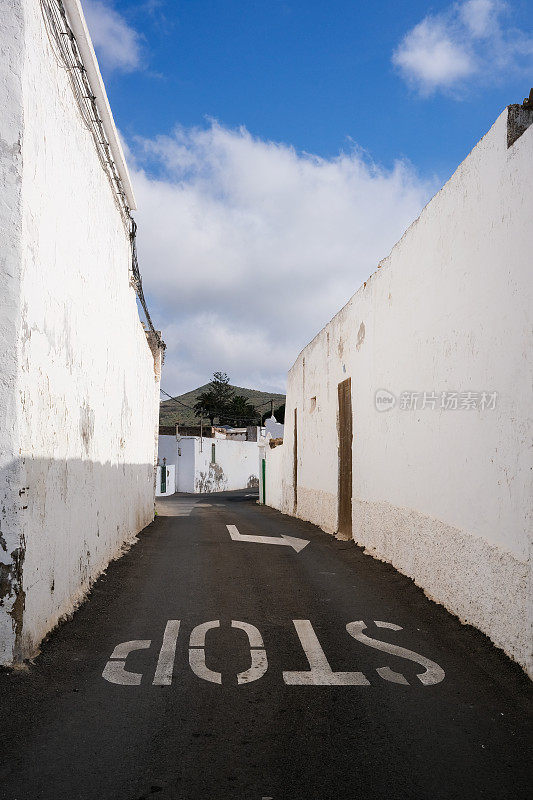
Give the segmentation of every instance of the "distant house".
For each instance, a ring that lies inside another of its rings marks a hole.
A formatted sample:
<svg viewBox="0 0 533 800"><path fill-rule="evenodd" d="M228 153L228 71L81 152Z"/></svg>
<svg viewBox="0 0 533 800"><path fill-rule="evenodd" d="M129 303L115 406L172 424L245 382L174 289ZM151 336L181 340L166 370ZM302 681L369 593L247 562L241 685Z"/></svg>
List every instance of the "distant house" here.
<svg viewBox="0 0 533 800"><path fill-rule="evenodd" d="M227 425L222 425L213 427L215 438L238 441L257 442L261 429L257 426L235 427Z"/></svg>

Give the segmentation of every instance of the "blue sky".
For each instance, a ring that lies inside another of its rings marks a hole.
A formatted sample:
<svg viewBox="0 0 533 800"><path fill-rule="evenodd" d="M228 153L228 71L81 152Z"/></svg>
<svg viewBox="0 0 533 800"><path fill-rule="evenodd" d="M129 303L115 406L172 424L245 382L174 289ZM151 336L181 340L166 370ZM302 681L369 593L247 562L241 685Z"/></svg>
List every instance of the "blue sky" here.
<svg viewBox="0 0 533 800"><path fill-rule="evenodd" d="M361 284L434 192L446 180L507 104L522 101L533 81L533 3L524 1L468 0L456 3L246 0L87 0L83 1L117 125L126 141L139 206L140 246L146 289L169 344L165 382L168 392L183 391L206 381L214 369L227 370L236 383L279 389L297 352ZM288 301L269 324L260 325L261 304L250 300L250 286L259 287L264 304L286 295ZM305 299L293 305L305 281ZM287 206L285 215L275 213L278 206Z"/></svg>

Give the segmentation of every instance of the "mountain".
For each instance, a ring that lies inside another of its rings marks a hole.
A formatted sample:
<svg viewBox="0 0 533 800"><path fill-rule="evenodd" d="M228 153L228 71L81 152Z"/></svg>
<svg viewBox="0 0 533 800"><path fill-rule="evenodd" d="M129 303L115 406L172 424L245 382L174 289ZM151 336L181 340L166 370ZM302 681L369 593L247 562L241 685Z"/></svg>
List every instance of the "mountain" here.
<svg viewBox="0 0 533 800"><path fill-rule="evenodd" d="M199 395L209 388L209 383L172 399L166 400L160 403L160 411L159 422L160 426L168 426L177 424L186 425L198 425L199 421L192 409ZM235 386L231 386L235 394L243 396L257 409L258 413L263 414L269 410L269 401L274 400L274 410L285 404L285 394L267 392Z"/></svg>

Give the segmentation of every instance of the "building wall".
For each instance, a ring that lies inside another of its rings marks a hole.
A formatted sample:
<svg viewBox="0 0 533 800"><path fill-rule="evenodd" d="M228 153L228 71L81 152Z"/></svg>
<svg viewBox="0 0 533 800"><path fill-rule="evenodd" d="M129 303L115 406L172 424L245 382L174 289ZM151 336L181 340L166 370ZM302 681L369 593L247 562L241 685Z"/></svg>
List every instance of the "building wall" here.
<svg viewBox="0 0 533 800"><path fill-rule="evenodd" d="M204 492L228 491L246 488L253 488L258 487L257 442L221 440L204 441L202 450L200 450L200 443L197 439L195 465L195 492ZM212 462L212 446L215 446L215 463Z"/></svg>
<svg viewBox="0 0 533 800"><path fill-rule="evenodd" d="M257 442L229 440L215 438L202 440L198 437L181 437L178 443L177 492L208 493L258 487L258 478ZM215 446L215 462L212 461L212 446Z"/></svg>
<svg viewBox="0 0 533 800"><path fill-rule="evenodd" d="M4 490L11 512L6 524L10 543L0 555L4 577L0 609L1 663L34 655L43 636L83 598L93 580L154 517L154 470L160 365L159 350L152 353L138 316L134 290L130 283L130 240L111 188L75 102L68 75L53 53L38 1L12 0L0 26L1 46L8 49L16 87L2 82L12 156L4 161L2 182L9 170L17 176L11 181L9 202L15 225L7 232L13 279L9 284L10 332L2 324L2 349L13 345L6 395L11 420L6 438L8 479Z"/></svg>
<svg viewBox="0 0 533 800"><path fill-rule="evenodd" d="M20 460L13 457L18 444L18 420L17 385L19 366L18 340L20 325L20 279L22 212L22 145L21 136L23 121L22 90L22 72L25 56L24 38L21 34L23 27L23 13L19 3L10 3L8 13L0 13L0 37L2 57L0 61L0 212L0 282L2 297L0 304L0 508L0 663L4 663L11 658L14 632L13 605L21 590L21 578L19 566L20 538L18 522L23 504L17 492L23 485Z"/></svg>
<svg viewBox="0 0 533 800"><path fill-rule="evenodd" d="M176 483L175 474L176 466L172 464L165 466L157 466L156 471L156 484L155 493L156 497L173 495L176 490ZM162 481L165 477L165 489L163 492Z"/></svg>
<svg viewBox="0 0 533 800"><path fill-rule="evenodd" d="M263 497L265 504L277 509L281 509L283 504L282 491L282 473L284 456L283 453L283 444L272 448L268 444L264 439L259 448L259 502L263 504ZM264 475L265 479L263 488L263 483L262 460L265 459L265 468Z"/></svg>
<svg viewBox="0 0 533 800"><path fill-rule="evenodd" d="M190 493L194 493L195 489L195 467L196 437L178 437L177 444L176 475L176 491ZM205 443L210 441L203 438L204 446L209 446Z"/></svg>
<svg viewBox="0 0 533 800"><path fill-rule="evenodd" d="M165 435L158 435L158 461L162 464L164 457L168 465L177 463L177 439L176 435Z"/></svg>
<svg viewBox="0 0 533 800"><path fill-rule="evenodd" d="M167 490L164 494L173 494L177 489L177 462L178 458L177 451L177 435L159 434L158 439L158 454L157 458L160 465L157 472L156 487L156 495L160 495L160 482L161 478L160 474L163 463L163 459L166 459L167 471ZM169 468L173 465L173 469Z"/></svg>
<svg viewBox="0 0 533 800"><path fill-rule="evenodd" d="M507 109L359 291L302 352L289 373L283 454L281 510L317 524L332 534L338 528L338 383L351 377L353 434L352 453L352 537L375 557L389 562L424 588L429 596L483 632L532 674L531 645L531 575L530 338L532 297L531 264L533 249L533 125L507 149ZM478 408L451 410L427 407L410 410L401 408L401 392L498 392L496 409ZM380 389L395 394L396 406L378 412L375 397ZM294 415L297 411L297 498L293 489Z"/></svg>
<svg viewBox="0 0 533 800"><path fill-rule="evenodd" d="M265 420L265 429L266 435L270 434L274 438L283 438L284 432L284 425L276 420L275 417L270 417Z"/></svg>

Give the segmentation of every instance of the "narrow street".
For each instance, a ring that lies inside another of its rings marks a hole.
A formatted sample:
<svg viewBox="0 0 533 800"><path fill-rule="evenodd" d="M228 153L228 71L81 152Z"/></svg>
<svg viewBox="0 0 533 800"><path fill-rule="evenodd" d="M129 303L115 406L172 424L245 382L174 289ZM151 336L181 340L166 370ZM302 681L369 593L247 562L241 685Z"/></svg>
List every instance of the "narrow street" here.
<svg viewBox="0 0 533 800"><path fill-rule="evenodd" d="M532 698L528 678L478 631L463 625L389 565L375 561L350 542L336 540L315 527L256 504L256 493L244 491L217 495L177 496L158 502L159 515L129 551L109 567L72 619L52 633L28 671L0 671L1 749L0 797L4 800L139 800L146 798L190 800L333 800L525 798L531 763L525 709Z"/></svg>

